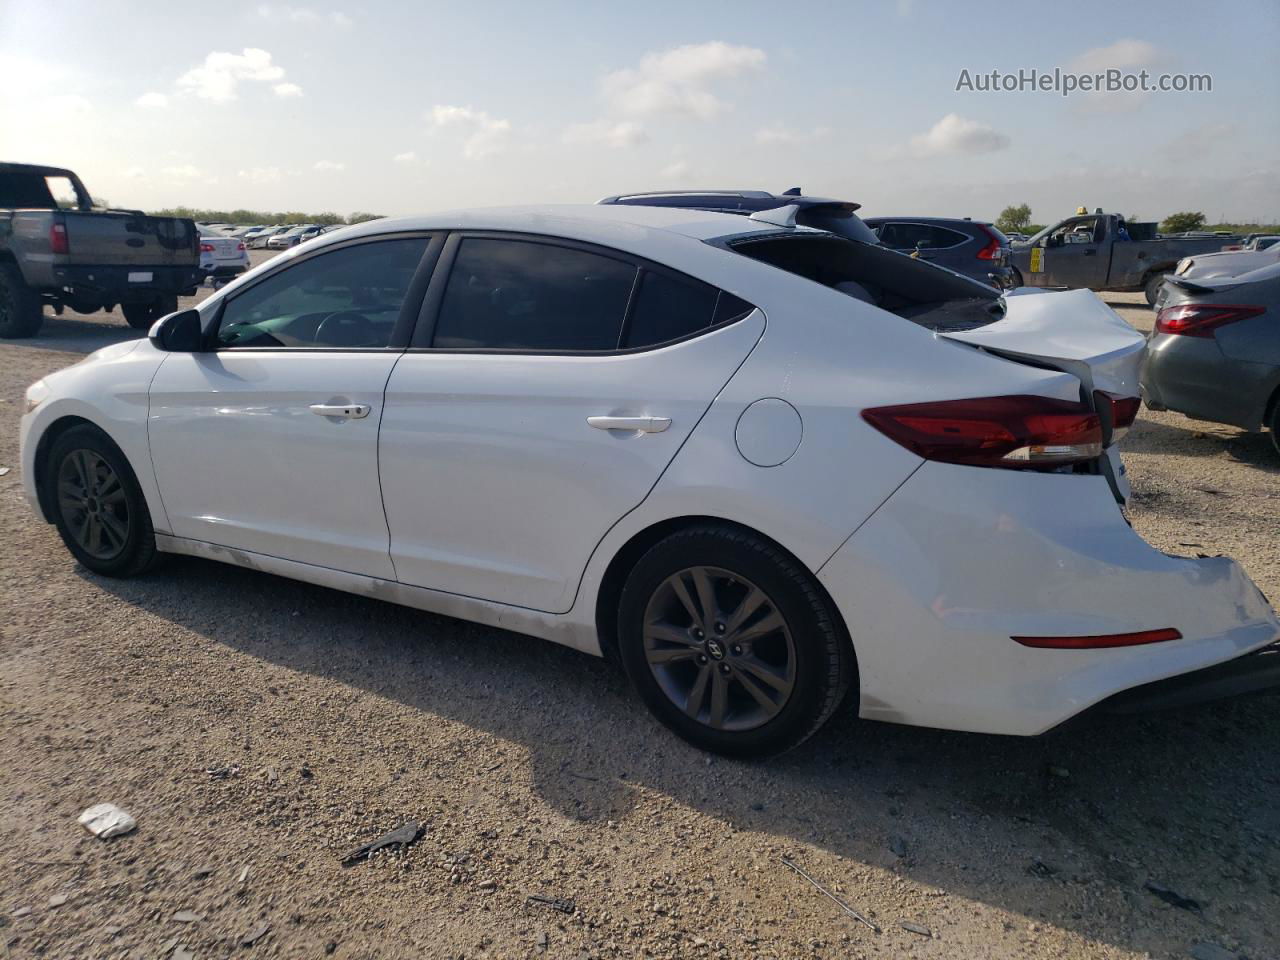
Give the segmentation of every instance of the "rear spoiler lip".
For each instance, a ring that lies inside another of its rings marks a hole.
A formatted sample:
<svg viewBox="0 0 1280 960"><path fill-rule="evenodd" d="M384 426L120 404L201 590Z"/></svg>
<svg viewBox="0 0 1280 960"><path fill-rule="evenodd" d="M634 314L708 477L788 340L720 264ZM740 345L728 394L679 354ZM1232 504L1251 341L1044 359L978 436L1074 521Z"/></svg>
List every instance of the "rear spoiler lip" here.
<svg viewBox="0 0 1280 960"><path fill-rule="evenodd" d="M1190 293L1197 294L1210 293L1215 292L1215 288L1174 276L1166 276L1165 280Z"/></svg>

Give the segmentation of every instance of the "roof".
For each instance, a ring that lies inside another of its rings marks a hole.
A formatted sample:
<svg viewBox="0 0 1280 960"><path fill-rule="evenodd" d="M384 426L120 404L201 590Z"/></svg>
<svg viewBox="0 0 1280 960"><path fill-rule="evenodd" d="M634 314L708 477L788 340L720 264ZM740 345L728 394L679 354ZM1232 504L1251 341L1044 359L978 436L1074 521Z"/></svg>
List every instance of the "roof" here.
<svg viewBox="0 0 1280 960"><path fill-rule="evenodd" d="M22 173L43 176L62 176L74 179L75 175L70 169L40 165L5 162L0 162L0 173Z"/></svg>

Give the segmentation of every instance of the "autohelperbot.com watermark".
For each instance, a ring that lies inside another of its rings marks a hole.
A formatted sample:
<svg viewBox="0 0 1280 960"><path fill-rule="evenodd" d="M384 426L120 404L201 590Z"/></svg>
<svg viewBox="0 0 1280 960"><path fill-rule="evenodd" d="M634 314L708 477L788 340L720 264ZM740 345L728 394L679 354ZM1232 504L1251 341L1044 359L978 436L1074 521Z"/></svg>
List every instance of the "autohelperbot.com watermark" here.
<svg viewBox="0 0 1280 960"><path fill-rule="evenodd" d="M957 92L1004 93L1035 92L1040 93L1056 93L1066 98L1076 93L1207 93L1213 90L1213 75L1205 73L1152 73L1146 70L1131 71L1114 68L1093 72L1072 72L1056 68L1051 71L1043 71L1033 68L1021 68L1014 72L992 71L973 71L963 68L954 87Z"/></svg>

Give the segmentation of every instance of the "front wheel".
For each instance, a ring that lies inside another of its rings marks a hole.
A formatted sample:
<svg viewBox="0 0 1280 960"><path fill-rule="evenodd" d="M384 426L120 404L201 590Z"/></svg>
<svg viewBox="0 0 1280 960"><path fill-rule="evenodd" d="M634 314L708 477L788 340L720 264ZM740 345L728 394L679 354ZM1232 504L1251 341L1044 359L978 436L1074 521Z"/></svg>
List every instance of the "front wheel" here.
<svg viewBox="0 0 1280 960"><path fill-rule="evenodd" d="M43 320L43 306L39 295L27 286L20 271L14 264L0 262L0 338L23 338L32 336L39 330Z"/></svg>
<svg viewBox="0 0 1280 960"><path fill-rule="evenodd" d="M675 533L649 549L630 573L618 608L619 653L630 679L649 709L677 734L702 749L744 758L767 756L790 749L810 737L831 717L856 679L853 652L830 607L830 603L809 572L777 546L747 532L724 526L703 526Z"/></svg>
<svg viewBox="0 0 1280 960"><path fill-rule="evenodd" d="M135 329L148 329L159 318L177 310L177 297L169 294L150 301L126 303L122 304L122 311L129 326Z"/></svg>
<svg viewBox="0 0 1280 960"><path fill-rule="evenodd" d="M58 532L71 553L84 566L97 574L127 578L143 572L156 561L155 533L143 493L122 451L98 428L84 424L68 430L55 439L47 461L44 483Z"/></svg>

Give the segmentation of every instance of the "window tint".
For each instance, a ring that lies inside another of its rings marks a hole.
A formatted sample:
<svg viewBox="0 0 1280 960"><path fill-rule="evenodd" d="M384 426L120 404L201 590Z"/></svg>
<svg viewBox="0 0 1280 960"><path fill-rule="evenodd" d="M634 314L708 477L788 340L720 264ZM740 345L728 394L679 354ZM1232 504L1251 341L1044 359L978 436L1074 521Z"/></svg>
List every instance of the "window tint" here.
<svg viewBox="0 0 1280 960"><path fill-rule="evenodd" d="M664 343L692 334L716 324L739 318L754 308L740 299L701 282L646 270L643 274L628 322L624 348L636 348Z"/></svg>
<svg viewBox="0 0 1280 960"><path fill-rule="evenodd" d="M879 235L882 244L895 249L915 249L919 243L926 249L934 249L950 247L964 242L969 238L960 232L927 224L890 222L882 225Z"/></svg>
<svg viewBox="0 0 1280 960"><path fill-rule="evenodd" d="M296 263L234 297L224 307L217 336L219 347L229 348L296 347L378 348L387 347L405 295L428 241L424 237L373 242L331 251Z"/></svg>
<svg viewBox="0 0 1280 960"><path fill-rule="evenodd" d="M561 351L616 350L637 269L629 263L576 249L538 242L467 237L461 243L446 286L432 345L447 348L489 348Z"/></svg>

